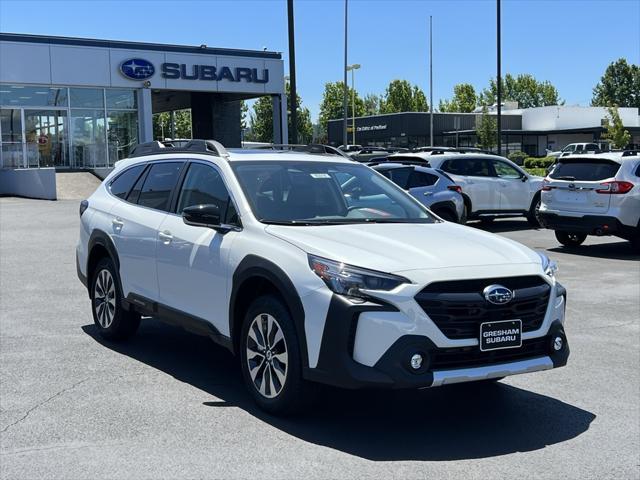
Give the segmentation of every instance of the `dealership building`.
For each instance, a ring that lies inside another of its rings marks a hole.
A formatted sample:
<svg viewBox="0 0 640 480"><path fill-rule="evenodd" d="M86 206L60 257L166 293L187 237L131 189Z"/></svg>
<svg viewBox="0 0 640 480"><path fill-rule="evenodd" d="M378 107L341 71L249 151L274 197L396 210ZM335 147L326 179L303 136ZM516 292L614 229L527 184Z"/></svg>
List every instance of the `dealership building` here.
<svg viewBox="0 0 640 480"><path fill-rule="evenodd" d="M599 142L603 131L602 125L607 113L606 107L553 106L519 109L515 103L506 102L503 108L501 120L503 155L516 151L522 151L532 156L544 156L547 150L554 151L574 142ZM408 147L425 146L430 144L430 114L423 112L407 112L355 118L355 143L353 139L352 118L348 122L348 143L376 146L397 146ZM434 146L471 147L477 144L475 127L481 113L444 113L434 112L433 117ZM638 108L620 108L619 113L624 126L632 134L631 147L640 148L640 116ZM341 145L343 140L343 120L333 120L328 122L328 140L333 146ZM488 113L495 116L495 108Z"/></svg>
<svg viewBox="0 0 640 480"><path fill-rule="evenodd" d="M239 147L241 143L241 100L265 96L272 97L274 142L281 143L287 138L286 99L284 92L284 70L282 56L277 52L211 48L206 45L186 46L0 33L0 194L14 193L11 188L24 183L28 185L52 174L30 170L65 169L97 170L112 167L118 159L125 158L135 144L153 140L152 115L158 113L191 108L193 137L215 139L229 147Z"/></svg>

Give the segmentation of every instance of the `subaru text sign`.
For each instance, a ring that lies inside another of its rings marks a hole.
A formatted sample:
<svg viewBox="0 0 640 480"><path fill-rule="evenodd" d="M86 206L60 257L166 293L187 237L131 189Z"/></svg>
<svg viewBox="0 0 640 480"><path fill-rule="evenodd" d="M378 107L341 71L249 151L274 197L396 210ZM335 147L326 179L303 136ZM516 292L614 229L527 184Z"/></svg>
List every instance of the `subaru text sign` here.
<svg viewBox="0 0 640 480"><path fill-rule="evenodd" d="M126 60L120 64L120 72L126 77L135 80L145 80L153 76L155 72L155 68L152 63L143 59L136 58L132 59Z"/></svg>
<svg viewBox="0 0 640 480"><path fill-rule="evenodd" d="M232 82L241 82L265 84L269 82L269 69L263 69L240 67L231 68L227 66L218 67L211 65L205 65L195 64L191 65L167 62L161 64L161 77L167 79L175 79L209 81L219 81L226 80ZM145 80L153 76L155 72L155 68L153 64L145 59L135 58L123 61L120 65L120 72L126 77L133 80Z"/></svg>

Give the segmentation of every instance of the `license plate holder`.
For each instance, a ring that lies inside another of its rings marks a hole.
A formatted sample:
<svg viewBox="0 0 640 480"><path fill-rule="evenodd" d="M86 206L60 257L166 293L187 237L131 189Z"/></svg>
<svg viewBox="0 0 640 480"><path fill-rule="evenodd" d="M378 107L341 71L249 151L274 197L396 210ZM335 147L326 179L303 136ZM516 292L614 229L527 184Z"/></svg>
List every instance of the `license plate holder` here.
<svg viewBox="0 0 640 480"><path fill-rule="evenodd" d="M507 320L481 323L480 328L480 334L479 343L481 352L488 351L512 348L517 348L522 346L522 322L519 318L515 320Z"/></svg>

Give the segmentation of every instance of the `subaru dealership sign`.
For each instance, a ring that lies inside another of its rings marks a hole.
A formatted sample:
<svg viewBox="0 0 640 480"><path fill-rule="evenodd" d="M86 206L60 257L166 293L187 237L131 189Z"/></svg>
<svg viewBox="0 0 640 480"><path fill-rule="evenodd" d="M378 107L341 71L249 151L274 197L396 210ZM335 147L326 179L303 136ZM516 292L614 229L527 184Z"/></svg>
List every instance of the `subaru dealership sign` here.
<svg viewBox="0 0 640 480"><path fill-rule="evenodd" d="M269 69L263 69L240 67L231 68L227 66L218 67L213 65L198 64L188 65L184 63L176 63L166 62L161 64L161 77L168 79L199 80L206 81L218 81L227 80L233 82L239 82L244 81L248 83L269 83ZM136 58L126 60L120 64L120 72L126 77L133 80L145 80L153 76L155 72L155 68L153 64L145 59Z"/></svg>

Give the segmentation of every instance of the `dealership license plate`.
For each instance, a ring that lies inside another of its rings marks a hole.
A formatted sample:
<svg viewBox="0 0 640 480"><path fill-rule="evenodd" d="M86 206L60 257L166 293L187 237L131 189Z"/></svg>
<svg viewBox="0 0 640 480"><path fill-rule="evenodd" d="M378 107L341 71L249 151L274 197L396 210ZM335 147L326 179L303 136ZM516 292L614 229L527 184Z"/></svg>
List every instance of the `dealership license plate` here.
<svg viewBox="0 0 640 480"><path fill-rule="evenodd" d="M522 345L522 320L508 320L506 321L501 321L482 323L480 326L480 351L486 351L509 348L516 348Z"/></svg>

